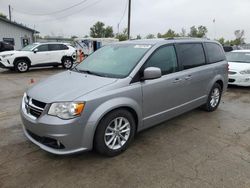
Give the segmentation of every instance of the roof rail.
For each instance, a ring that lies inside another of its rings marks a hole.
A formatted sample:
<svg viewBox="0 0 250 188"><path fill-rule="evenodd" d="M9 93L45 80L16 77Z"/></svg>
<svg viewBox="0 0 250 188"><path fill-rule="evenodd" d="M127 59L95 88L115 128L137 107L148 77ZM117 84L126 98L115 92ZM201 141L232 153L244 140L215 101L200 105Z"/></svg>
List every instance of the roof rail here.
<svg viewBox="0 0 250 188"><path fill-rule="evenodd" d="M168 37L170 38L165 38L165 40L184 40L182 39L189 40L200 40L202 39L205 40L203 39L207 40L211 40L208 38L204 37L204 38L190 37Z"/></svg>

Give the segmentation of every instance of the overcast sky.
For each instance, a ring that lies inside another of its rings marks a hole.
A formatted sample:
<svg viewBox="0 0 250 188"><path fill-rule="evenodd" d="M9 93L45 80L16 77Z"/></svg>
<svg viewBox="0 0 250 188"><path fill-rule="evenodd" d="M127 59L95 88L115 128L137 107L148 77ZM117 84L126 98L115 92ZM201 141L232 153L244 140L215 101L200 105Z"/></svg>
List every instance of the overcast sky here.
<svg viewBox="0 0 250 188"><path fill-rule="evenodd" d="M188 31L191 26L206 25L209 31L208 38L218 38L222 36L228 39L233 39L235 30L244 28L245 32L246 41L250 42L250 24L249 20L250 16L250 0L132 0L132 13L131 34L134 36L140 34L144 36L150 33L156 34L159 32L164 33L170 28L180 32L182 27ZM113 26L115 32L117 32L117 25L120 21L127 4L127 0L87 0L83 3L66 11L60 12L56 14L51 14L69 7L82 1L83 0L0 0L0 11L8 15L8 4L12 6L13 19L26 25L39 31L43 35L59 35L67 37L74 35L81 36L89 34L89 29L96 21L101 21L108 25ZM120 25L120 31L127 26L127 11ZM39 16L32 14L50 14ZM213 19L217 20L214 25Z"/></svg>

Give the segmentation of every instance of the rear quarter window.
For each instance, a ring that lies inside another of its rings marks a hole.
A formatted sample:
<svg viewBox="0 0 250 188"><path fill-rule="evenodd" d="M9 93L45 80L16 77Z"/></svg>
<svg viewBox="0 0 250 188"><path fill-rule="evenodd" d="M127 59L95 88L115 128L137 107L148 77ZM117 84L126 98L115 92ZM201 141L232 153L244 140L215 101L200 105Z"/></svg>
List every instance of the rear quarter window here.
<svg viewBox="0 0 250 188"><path fill-rule="evenodd" d="M207 55L208 57L208 63L214 63L222 61L226 59L224 51L221 47L221 46L215 43L205 43Z"/></svg>
<svg viewBox="0 0 250 188"><path fill-rule="evenodd" d="M184 70L187 69L193 68L204 65L206 62L203 46L201 43L181 43L177 45L177 47L178 57L181 65Z"/></svg>

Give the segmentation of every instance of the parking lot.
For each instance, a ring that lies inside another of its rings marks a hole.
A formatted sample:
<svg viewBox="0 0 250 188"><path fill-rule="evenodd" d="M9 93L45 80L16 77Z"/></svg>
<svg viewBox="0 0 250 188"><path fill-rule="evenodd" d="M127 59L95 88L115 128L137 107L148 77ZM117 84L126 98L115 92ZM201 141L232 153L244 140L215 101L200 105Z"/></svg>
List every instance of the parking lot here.
<svg viewBox="0 0 250 188"><path fill-rule="evenodd" d="M29 72L21 74L1 69L0 76L0 187L116 187L211 187L250 187L250 104L250 88L230 87L224 95L222 102L218 110L212 113L208 113L198 109L190 112L145 131L137 135L135 140L126 152L114 158L105 158L93 152L90 152L67 156L56 156L45 152L27 140L23 135L19 113L19 108L22 96L25 90L32 86L31 79L37 82L64 70L59 68L33 69Z"/></svg>

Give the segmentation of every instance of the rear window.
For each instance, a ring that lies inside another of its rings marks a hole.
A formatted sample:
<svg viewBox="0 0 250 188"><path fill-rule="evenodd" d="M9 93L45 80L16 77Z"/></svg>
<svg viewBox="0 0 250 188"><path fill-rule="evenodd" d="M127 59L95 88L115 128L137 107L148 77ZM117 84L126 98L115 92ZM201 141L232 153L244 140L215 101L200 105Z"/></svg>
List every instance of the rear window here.
<svg viewBox="0 0 250 188"><path fill-rule="evenodd" d="M225 60L226 59L225 54L223 50L218 44L214 43L205 43L206 48L207 52L208 58L209 63L214 63Z"/></svg>
<svg viewBox="0 0 250 188"><path fill-rule="evenodd" d="M189 43L187 44L178 44L178 56L181 64L184 70L200 66L205 64L206 62L205 56L202 44L200 43Z"/></svg>

